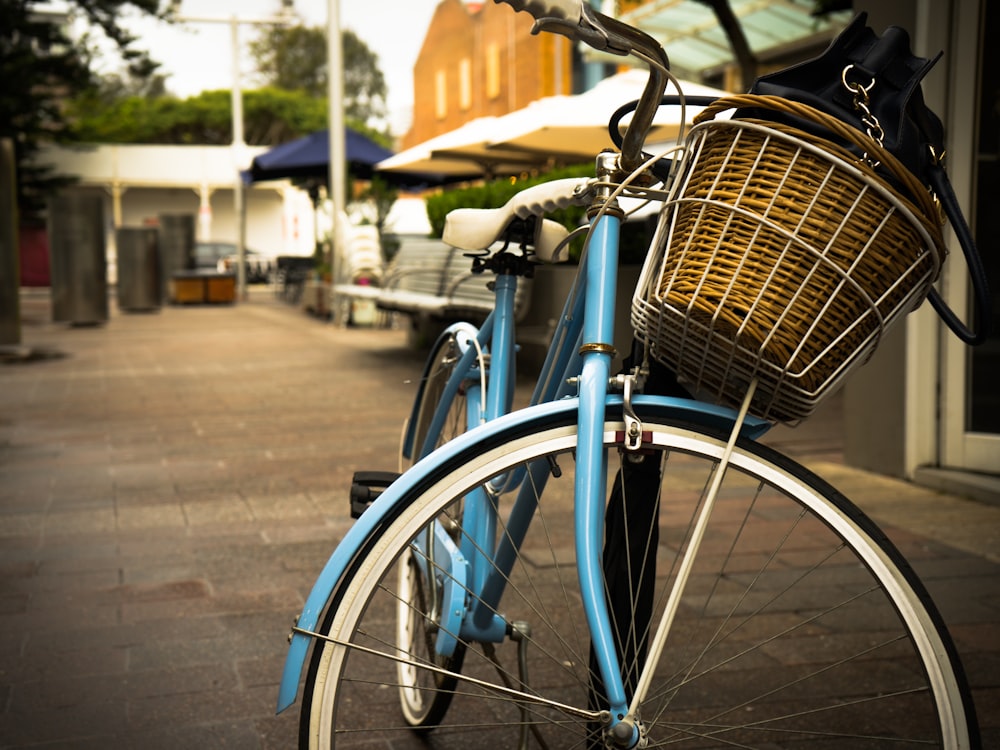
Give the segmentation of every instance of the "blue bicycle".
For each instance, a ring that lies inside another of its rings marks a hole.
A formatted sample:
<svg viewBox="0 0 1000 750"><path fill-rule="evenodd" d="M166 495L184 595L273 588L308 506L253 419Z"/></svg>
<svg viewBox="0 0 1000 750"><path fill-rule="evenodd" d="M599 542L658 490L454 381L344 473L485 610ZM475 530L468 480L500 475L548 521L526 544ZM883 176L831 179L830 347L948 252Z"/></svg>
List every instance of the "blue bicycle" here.
<svg viewBox="0 0 1000 750"><path fill-rule="evenodd" d="M636 54L650 64L650 81L617 151L601 154L594 179L559 181L524 191L501 210L453 212L444 238L471 252L470 268L495 284L496 309L481 327L454 324L433 347L404 439L403 454L414 462L402 475L360 474L354 491L359 517L322 572L294 628L278 710L295 702L306 661L300 741L307 748L370 746L624 748L675 744L682 747L977 747L975 714L954 647L926 592L902 557L873 522L826 482L757 441L777 414L810 408L796 395L784 403L776 396L788 374L769 380L763 364L747 377L735 367L743 394L730 407L693 399L685 392L731 378L715 371L695 380L653 356L669 343L647 319L638 325L642 342L621 372L612 372L615 296L622 195L669 204L682 177L663 176L661 160L643 155L643 142L669 79L665 56L655 41L572 0L537 1L526 7L544 27L611 50ZM516 333L513 314L516 287L538 261L561 256L568 233L545 217L554 207L584 204L591 219L577 285L567 303L529 407L512 411ZM652 246L669 247L677 211L664 210Z"/></svg>

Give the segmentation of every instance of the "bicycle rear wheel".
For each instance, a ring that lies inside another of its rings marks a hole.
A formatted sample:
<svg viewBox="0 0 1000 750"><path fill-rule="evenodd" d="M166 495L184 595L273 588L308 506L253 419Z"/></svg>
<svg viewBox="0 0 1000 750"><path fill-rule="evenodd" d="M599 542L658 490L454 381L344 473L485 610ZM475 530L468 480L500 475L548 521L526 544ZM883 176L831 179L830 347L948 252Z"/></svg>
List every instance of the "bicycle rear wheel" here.
<svg viewBox="0 0 1000 750"><path fill-rule="evenodd" d="M467 421L466 409L467 401L464 386L454 393L447 392L448 382L462 354L462 348L459 344L459 337L475 338L476 330L470 325L453 326L437 341L426 363L423 379L412 416L409 464L415 463L424 453L424 446L432 427L436 411L443 400L447 401L447 412L431 446L431 450L466 431Z"/></svg>
<svg viewBox="0 0 1000 750"><path fill-rule="evenodd" d="M874 524L835 490L802 467L755 443L740 441L733 456L691 578L639 715L649 744L689 747L976 747L975 716L954 648L927 594L905 561ZM399 652L393 635L394 615L400 603L397 569L413 552L412 540L473 487L525 464L559 465L562 476L549 479L496 609L523 634L525 671L519 668L518 644L507 640L493 648L467 641L462 674L445 674L455 681L452 705L435 730L418 740L436 748L492 746L603 747L600 727L587 717L591 691L600 689L589 668L589 644L575 567L571 513L576 414L570 411L519 422L451 458L438 473L396 504L395 513L380 526L334 595L314 649L304 696L301 739L304 747L347 747L372 742L410 744L393 690L400 658L410 670L433 672L433 664ZM646 404L640 411L647 442L641 463L616 449L625 425L610 416L604 432L611 459L633 464L616 477L623 501L617 538L609 543L628 572L606 584L608 599L627 600L633 612L649 608L647 617L614 619L625 684L633 684L644 660L647 622L658 623L695 515L723 449L723 437L673 421L666 410ZM497 497L502 519L508 519L512 497ZM625 477L638 466L643 480ZM638 487L646 497L628 496Z"/></svg>
<svg viewBox="0 0 1000 750"><path fill-rule="evenodd" d="M448 655L435 654L435 646L443 592L441 577L428 573L436 568L433 564L423 565L413 551L407 551L398 565L396 644L399 652L416 661L430 661L445 671L433 672L401 663L397 665L398 693L402 714L407 724L416 729L433 728L442 720L450 705L457 680L453 675L460 671L466 647L462 642ZM449 394L447 385L462 354L458 339L459 335L474 336L476 331L470 326L460 330L453 328L439 339L427 361L424 378L412 416L411 458L410 465L420 458L441 402L448 408L430 449L438 447L467 430L467 401L465 387ZM461 523L461 504L454 504L434 522L455 530Z"/></svg>

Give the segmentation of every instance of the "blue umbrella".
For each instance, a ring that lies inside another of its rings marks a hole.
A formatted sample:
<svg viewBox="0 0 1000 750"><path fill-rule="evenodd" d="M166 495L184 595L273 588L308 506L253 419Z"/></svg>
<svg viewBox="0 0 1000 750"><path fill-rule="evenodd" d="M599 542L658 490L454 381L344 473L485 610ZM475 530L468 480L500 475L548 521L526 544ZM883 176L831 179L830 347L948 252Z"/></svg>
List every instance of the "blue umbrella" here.
<svg viewBox="0 0 1000 750"><path fill-rule="evenodd" d="M244 173L247 183L286 178L326 178L329 166L329 130L322 130L290 142L279 145L256 157L252 162L249 170ZM367 178L371 176L373 165L391 156L392 152L349 128L345 128L346 162L348 173L358 177Z"/></svg>

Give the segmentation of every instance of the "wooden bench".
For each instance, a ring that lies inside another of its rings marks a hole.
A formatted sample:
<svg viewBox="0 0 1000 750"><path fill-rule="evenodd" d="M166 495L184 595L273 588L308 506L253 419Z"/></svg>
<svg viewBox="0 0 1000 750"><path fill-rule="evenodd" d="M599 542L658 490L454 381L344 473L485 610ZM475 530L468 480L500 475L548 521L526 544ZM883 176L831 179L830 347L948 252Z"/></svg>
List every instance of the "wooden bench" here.
<svg viewBox="0 0 1000 750"><path fill-rule="evenodd" d="M346 284L336 285L334 293L354 299L373 299L378 309L436 321L472 320L481 321L494 307L494 294L488 285L495 278L491 273L475 274L471 273L472 259L437 239L408 238L403 241L397 254L383 276L381 286ZM519 319L526 312L530 295L530 280L519 279L518 290L515 300L515 314Z"/></svg>

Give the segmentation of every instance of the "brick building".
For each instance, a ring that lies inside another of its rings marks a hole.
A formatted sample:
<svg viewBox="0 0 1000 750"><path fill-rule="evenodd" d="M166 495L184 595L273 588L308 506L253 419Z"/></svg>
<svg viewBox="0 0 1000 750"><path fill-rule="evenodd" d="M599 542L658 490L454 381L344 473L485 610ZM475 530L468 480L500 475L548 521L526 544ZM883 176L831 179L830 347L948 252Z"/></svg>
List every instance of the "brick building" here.
<svg viewBox="0 0 1000 750"><path fill-rule="evenodd" d="M532 19L527 13L515 13L509 6L496 4L491 1L442 0L435 11L414 68L414 107L412 128L402 139L401 147L407 148L454 129L477 117L504 115L545 96L573 93L573 55L569 40L553 34L531 35Z"/></svg>
<svg viewBox="0 0 1000 750"><path fill-rule="evenodd" d="M564 37L552 34L531 35L533 20L526 12L516 13L507 5L486 0L440 0L432 19L413 70L414 109L411 129L401 138L400 149L406 149L451 131L478 117L505 115L546 96L581 93L630 62L622 58L575 49ZM652 34L667 46L674 72L686 79L733 91L741 89L740 70L733 62L728 41L709 8L698 3L675 0L615 0L613 11L617 17ZM811 3L766 1L734 3L733 7L757 59L759 72L787 66L817 54L829 43L851 14L833 21L811 17Z"/></svg>

